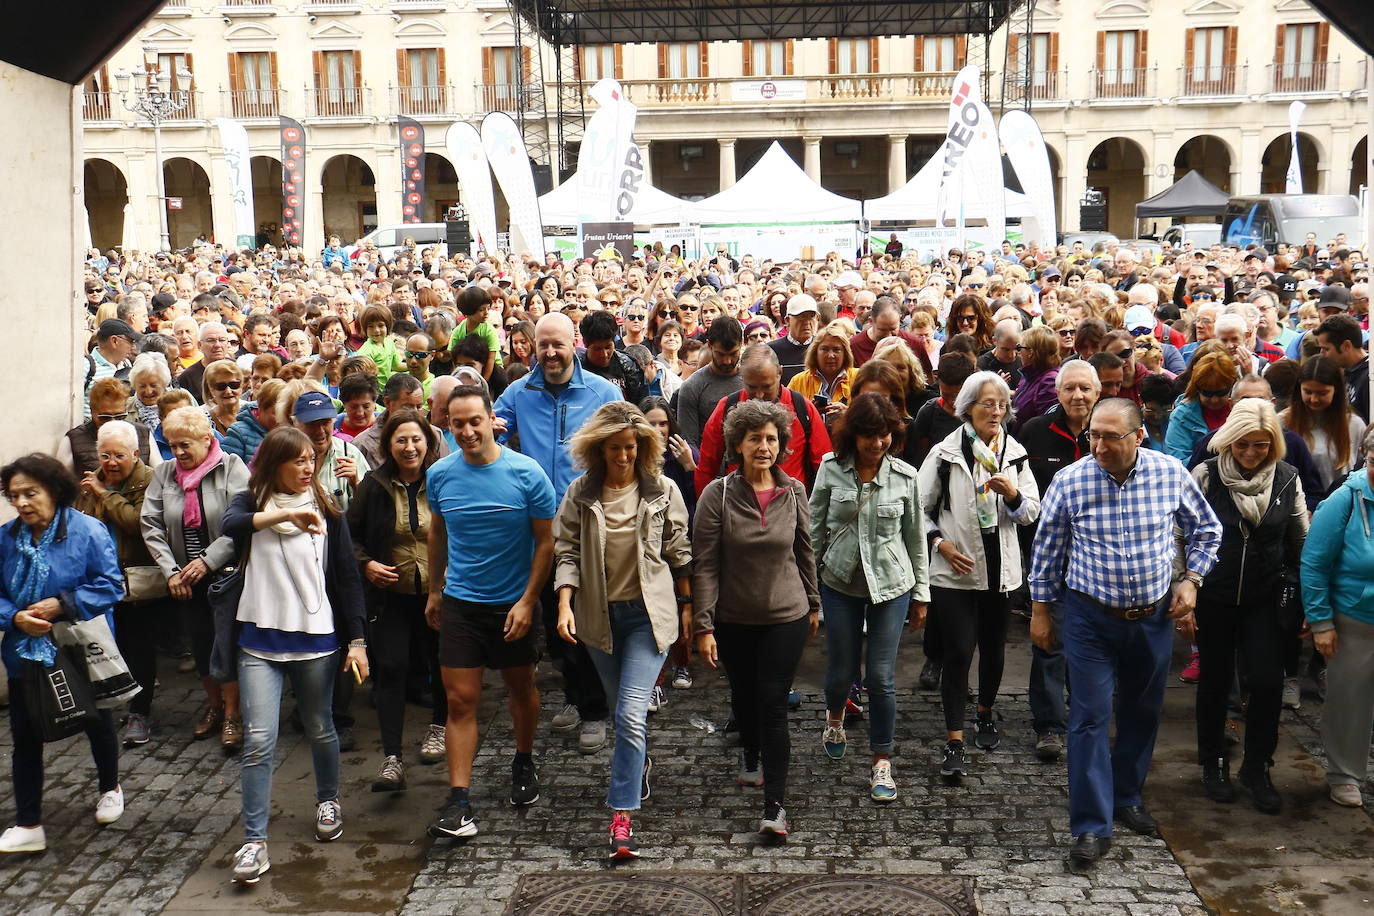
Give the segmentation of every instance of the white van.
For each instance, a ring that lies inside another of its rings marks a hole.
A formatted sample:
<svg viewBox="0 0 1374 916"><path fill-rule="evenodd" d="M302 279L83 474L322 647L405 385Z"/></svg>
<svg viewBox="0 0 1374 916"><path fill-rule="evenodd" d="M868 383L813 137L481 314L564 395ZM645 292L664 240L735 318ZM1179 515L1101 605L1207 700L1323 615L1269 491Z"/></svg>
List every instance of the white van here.
<svg viewBox="0 0 1374 916"><path fill-rule="evenodd" d="M403 240L409 238L414 240L417 255L425 248L434 247L439 257L448 257L446 224L442 222L436 223L415 223L380 226L365 235L354 245L347 248L350 259L364 242L372 242L384 260L391 260L402 247Z"/></svg>
<svg viewBox="0 0 1374 916"><path fill-rule="evenodd" d="M1162 236L1162 240L1170 242L1175 249L1181 249L1185 241L1193 242L1193 247L1199 249L1208 248L1212 245L1220 242L1221 232L1221 225L1217 223L1182 223L1169 226Z"/></svg>

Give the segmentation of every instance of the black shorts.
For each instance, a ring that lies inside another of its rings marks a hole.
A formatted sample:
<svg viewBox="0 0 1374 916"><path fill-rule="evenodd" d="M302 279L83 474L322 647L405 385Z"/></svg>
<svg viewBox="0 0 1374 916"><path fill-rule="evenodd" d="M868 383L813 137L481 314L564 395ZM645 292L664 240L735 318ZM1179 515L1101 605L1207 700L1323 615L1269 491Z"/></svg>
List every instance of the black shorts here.
<svg viewBox="0 0 1374 916"><path fill-rule="evenodd" d="M540 614L539 606L535 607L530 628L519 640L507 642L504 635L505 620L512 604L481 604L459 600L445 594L442 602L439 638L439 662L442 667L503 669L534 665L540 660L536 636Z"/></svg>

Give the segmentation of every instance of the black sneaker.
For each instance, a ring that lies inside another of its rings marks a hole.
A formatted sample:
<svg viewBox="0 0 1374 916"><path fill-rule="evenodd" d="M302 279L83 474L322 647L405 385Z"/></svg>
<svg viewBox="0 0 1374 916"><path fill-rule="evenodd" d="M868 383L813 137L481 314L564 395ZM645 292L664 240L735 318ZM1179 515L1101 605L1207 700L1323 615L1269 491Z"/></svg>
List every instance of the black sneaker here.
<svg viewBox="0 0 1374 916"><path fill-rule="evenodd" d="M478 830L469 802L459 802L447 801L428 828L428 834L435 838L465 838L475 836Z"/></svg>
<svg viewBox="0 0 1374 916"><path fill-rule="evenodd" d="M1268 768L1248 770L1243 766L1237 776L1238 782L1250 793L1253 805L1261 813L1275 815L1282 812L1282 799L1271 781Z"/></svg>
<svg viewBox="0 0 1374 916"><path fill-rule="evenodd" d="M942 665L937 661L927 658L918 677L918 686L924 690L934 690L940 687L942 672Z"/></svg>
<svg viewBox="0 0 1374 916"><path fill-rule="evenodd" d="M532 758L516 756L512 764L512 777L510 801L513 806L523 806L532 804L539 799L539 785L536 771Z"/></svg>
<svg viewBox="0 0 1374 916"><path fill-rule="evenodd" d="M1205 792L1210 799L1219 803L1229 803L1234 802L1236 795L1235 788L1230 778L1228 761L1223 757L1203 763L1203 770L1202 781Z"/></svg>
<svg viewBox="0 0 1374 916"><path fill-rule="evenodd" d="M652 759L646 754L644 767L642 772L641 787L641 801L645 801L649 799L651 795L650 777L652 766Z"/></svg>
<svg viewBox="0 0 1374 916"><path fill-rule="evenodd" d="M780 803L773 801L766 801L764 807L763 815L759 823L758 833L765 836L786 837L791 829L785 810Z"/></svg>
<svg viewBox="0 0 1374 916"><path fill-rule="evenodd" d="M1000 742L1000 735L996 726L992 711L978 713L975 722L975 732L974 743L980 750L989 751L996 748Z"/></svg>
<svg viewBox="0 0 1374 916"><path fill-rule="evenodd" d="M948 779L958 780L967 773L967 763L964 743L960 740L949 740L946 745L939 775Z"/></svg>

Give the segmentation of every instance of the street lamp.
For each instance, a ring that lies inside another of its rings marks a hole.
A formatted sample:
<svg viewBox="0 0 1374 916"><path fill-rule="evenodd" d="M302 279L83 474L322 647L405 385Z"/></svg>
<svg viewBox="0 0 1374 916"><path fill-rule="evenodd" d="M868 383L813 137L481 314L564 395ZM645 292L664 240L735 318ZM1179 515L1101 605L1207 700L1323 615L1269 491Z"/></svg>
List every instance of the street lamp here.
<svg viewBox="0 0 1374 916"><path fill-rule="evenodd" d="M149 59L155 48L144 45L145 65L137 67L132 71L116 70L114 75L121 102L128 111L150 122L154 132L154 147L161 246L162 250L171 251L168 225L160 135L161 123L186 108L192 100L188 89L171 90L172 74ZM176 71L179 86L188 86L192 75L188 68L182 67Z"/></svg>

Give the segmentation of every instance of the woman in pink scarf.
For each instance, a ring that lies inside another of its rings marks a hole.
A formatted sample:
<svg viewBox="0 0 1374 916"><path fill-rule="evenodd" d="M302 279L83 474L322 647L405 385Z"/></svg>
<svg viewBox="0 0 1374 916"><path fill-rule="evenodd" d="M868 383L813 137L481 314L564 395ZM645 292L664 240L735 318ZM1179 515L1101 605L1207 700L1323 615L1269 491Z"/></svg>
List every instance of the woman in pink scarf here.
<svg viewBox="0 0 1374 916"><path fill-rule="evenodd" d="M169 608L180 614L207 697L207 708L195 727L194 736L199 740L218 732L225 752L236 753L243 745L237 683L219 683L209 675L210 650L213 644L213 626L206 595L212 576L235 559L234 543L220 532L222 516L233 496L247 487L248 470L239 456L222 451L204 410L185 406L169 413L163 420L163 432L174 459L159 465L147 490L141 514L141 528L151 556L166 577L172 601Z"/></svg>

